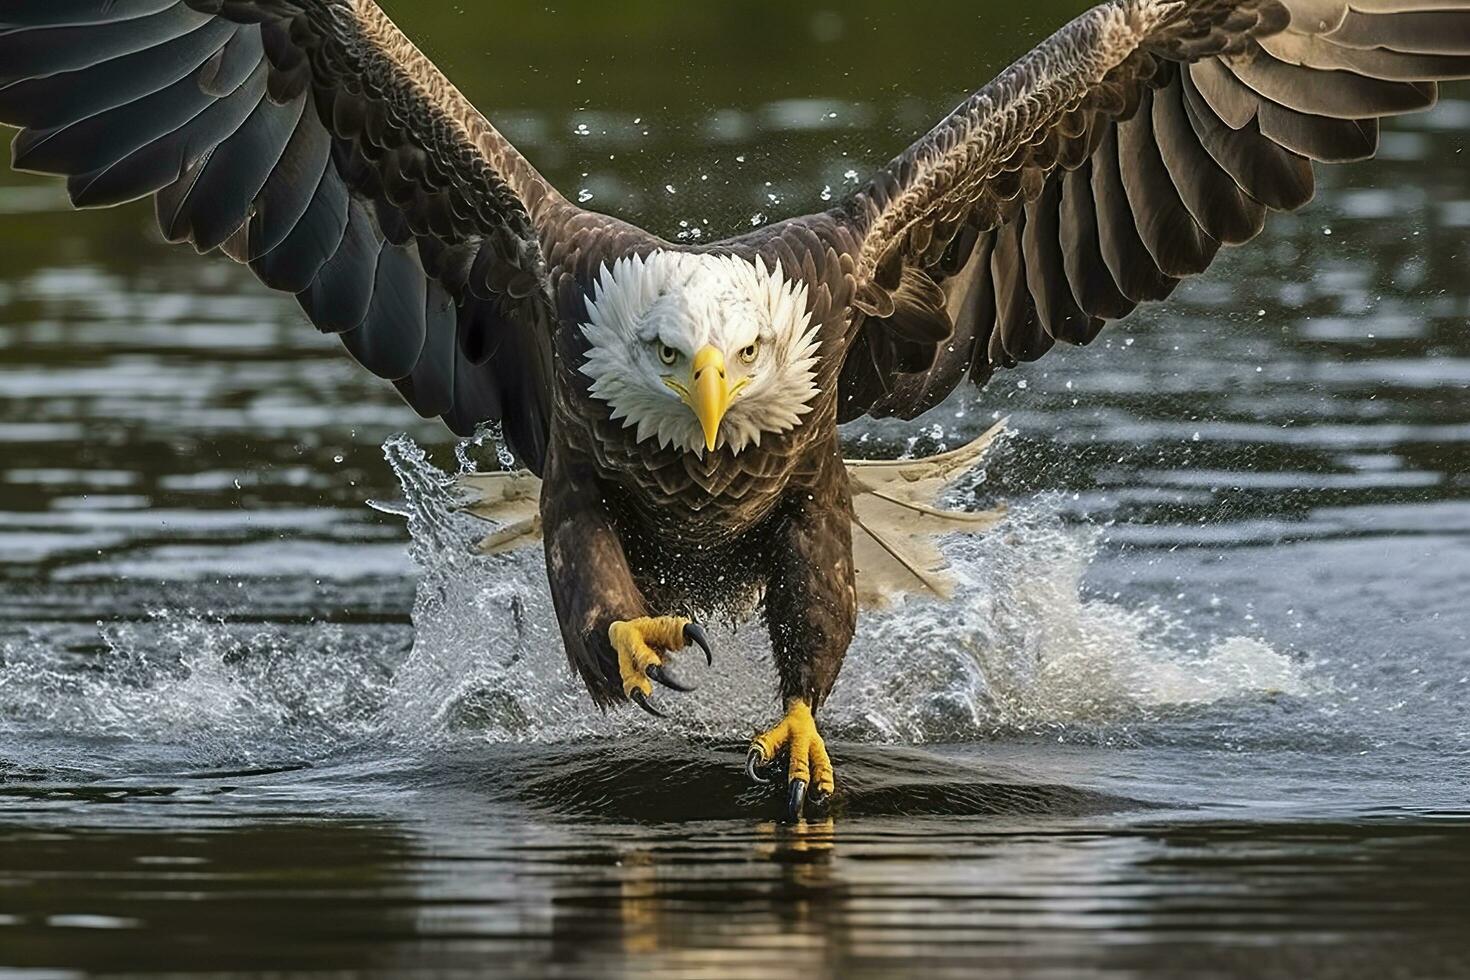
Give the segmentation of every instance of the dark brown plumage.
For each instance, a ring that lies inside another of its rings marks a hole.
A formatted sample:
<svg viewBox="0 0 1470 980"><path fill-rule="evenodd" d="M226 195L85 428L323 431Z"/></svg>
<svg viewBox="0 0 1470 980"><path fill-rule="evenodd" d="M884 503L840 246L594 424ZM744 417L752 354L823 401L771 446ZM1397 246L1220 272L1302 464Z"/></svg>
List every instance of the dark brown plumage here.
<svg viewBox="0 0 1470 980"><path fill-rule="evenodd" d="M961 384L1042 356L1057 342L1077 344L1206 268L1220 249L1257 236L1268 212L1299 208L1313 196L1312 164L1363 159L1375 152L1379 117L1431 106L1437 80L1470 76L1470 0L1117 0L1084 13L970 98L838 207L700 249L668 243L624 222L576 208L553 189L368 0L0 0L0 120L23 128L13 143L16 167L64 175L77 206L103 206L152 195L164 236L244 262L268 286L295 294L307 316L425 415L439 415L458 434L494 419L521 462L544 478L542 507L550 581L569 656L599 704L645 694L609 627L649 617L743 611L763 595L783 696L795 706L782 735L757 740L757 761L789 741L794 779L830 789L830 767L808 715L830 692L855 625L849 490L834 425L863 414L915 417ZM757 261L806 287L806 311L821 341L815 396L799 424L735 453L723 445L705 454L635 436L586 378L588 305L601 270L618 258L691 251ZM664 619L644 628L650 649L701 637Z"/></svg>

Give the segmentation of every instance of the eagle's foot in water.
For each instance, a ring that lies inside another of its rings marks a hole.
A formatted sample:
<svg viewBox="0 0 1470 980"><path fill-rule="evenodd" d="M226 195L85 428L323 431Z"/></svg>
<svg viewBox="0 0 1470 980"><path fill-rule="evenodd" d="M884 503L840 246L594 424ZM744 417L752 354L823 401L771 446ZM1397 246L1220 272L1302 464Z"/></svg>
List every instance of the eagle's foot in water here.
<svg viewBox="0 0 1470 980"><path fill-rule="evenodd" d="M824 805L835 790L834 770L823 739L817 730L811 709L806 699L794 698L788 702L787 714L777 726L753 738L747 759L747 773L755 782L768 782L760 770L773 762L782 748L786 749L788 759L787 770L788 789L787 817L792 823L801 818L809 787L811 791L811 802L818 807Z"/></svg>
<svg viewBox="0 0 1470 980"><path fill-rule="evenodd" d="M652 715L664 717L649 701L654 681L673 690L686 692L693 689L670 677L665 670L669 654L693 643L705 652L708 663L712 664L712 654L706 633L699 625L685 618L667 616L663 617L649 617L613 622L608 629L609 640L617 654L624 695Z"/></svg>

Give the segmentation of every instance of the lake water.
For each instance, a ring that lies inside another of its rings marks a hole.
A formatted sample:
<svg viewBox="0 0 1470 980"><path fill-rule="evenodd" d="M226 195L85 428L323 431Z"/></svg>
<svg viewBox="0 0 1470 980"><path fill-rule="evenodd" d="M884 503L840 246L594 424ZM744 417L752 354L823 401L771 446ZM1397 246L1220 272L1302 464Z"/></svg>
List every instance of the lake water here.
<svg viewBox="0 0 1470 980"><path fill-rule="evenodd" d="M1319 202L1101 339L961 393L914 425L856 423L846 433L854 455L891 455L954 446L1006 415L1012 431L963 495L1011 509L1001 529L951 550L963 587L952 605L916 601L864 619L827 718L842 791L832 821L780 827L780 800L743 782L744 740L776 712L760 628L716 632L716 665L683 664L699 693L662 699L670 721L593 710L566 671L536 554L494 562L466 556L475 527L448 509L456 447L235 266L156 245L148 207L72 215L56 182L0 174L0 966L47 975L75 972L296 970L706 977L781 976L1457 976L1470 970L1470 351L1470 90L1458 88L1431 114L1389 126L1379 162L1323 174ZM792 13L788 5L573 4L471 14L399 1L389 8L560 188L671 236L711 238L823 206L1079 6L1042 0L1025 16L960 2L856 3Z"/></svg>

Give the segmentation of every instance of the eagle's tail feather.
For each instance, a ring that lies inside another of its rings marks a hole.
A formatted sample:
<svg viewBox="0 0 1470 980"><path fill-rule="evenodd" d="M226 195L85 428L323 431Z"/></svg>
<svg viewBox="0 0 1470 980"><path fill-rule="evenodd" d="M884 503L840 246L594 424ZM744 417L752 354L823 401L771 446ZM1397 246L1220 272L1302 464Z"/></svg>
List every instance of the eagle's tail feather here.
<svg viewBox="0 0 1470 980"><path fill-rule="evenodd" d="M988 524L993 523L989 512L951 511L896 497L881 490L874 489L867 491L875 498L909 510L915 513L928 516L935 516L962 523L979 523Z"/></svg>
<svg viewBox="0 0 1470 980"><path fill-rule="evenodd" d="M493 555L515 550L521 547L534 545L540 541L542 534L541 518L537 515L531 518L505 525L487 535L478 542L475 547L476 552L483 555Z"/></svg>
<svg viewBox="0 0 1470 980"><path fill-rule="evenodd" d="M945 570L942 556L930 542L910 542L907 547L890 538L882 528L870 526L859 513L854 513L853 556L860 604L864 606L882 606L896 593L926 591L946 600L953 595L954 580Z"/></svg>
<svg viewBox="0 0 1470 980"><path fill-rule="evenodd" d="M846 460L853 505L853 552L860 604L879 607L902 593L927 593L946 599L954 593L954 581L937 541L948 534L978 533L995 525L1005 513L1003 508L977 512L942 509L934 504L944 489L977 466L1006 425L1004 419L968 444L936 456L898 460ZM538 543L542 532L539 510L540 480L526 471L463 474L456 479L462 495L463 510L498 526L476 545L480 554L498 554Z"/></svg>
<svg viewBox="0 0 1470 980"><path fill-rule="evenodd" d="M995 525L1005 513L1003 508L977 512L942 509L934 504L944 489L975 468L1005 428L1004 419L968 444L936 456L899 460L846 460L851 487L854 516L853 553L860 604L867 607L883 606L902 593L927 593L946 599L953 595L955 582L937 542L945 535L977 533Z"/></svg>
<svg viewBox="0 0 1470 980"><path fill-rule="evenodd" d="M527 470L460 474L457 479L464 511L499 526L478 543L475 550L484 555L497 554L538 543L541 537L541 521L539 511L541 481Z"/></svg>

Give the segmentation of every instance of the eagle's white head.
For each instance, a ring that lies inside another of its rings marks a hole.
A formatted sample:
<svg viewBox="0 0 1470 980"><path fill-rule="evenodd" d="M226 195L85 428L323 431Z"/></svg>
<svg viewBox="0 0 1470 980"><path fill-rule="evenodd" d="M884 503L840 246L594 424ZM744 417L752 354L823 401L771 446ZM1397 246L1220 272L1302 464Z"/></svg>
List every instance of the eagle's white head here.
<svg viewBox="0 0 1470 980"><path fill-rule="evenodd" d="M778 266L768 271L759 256L754 263L738 257L659 251L644 257L628 257L602 268L587 307L588 321L580 326L590 345L581 371L592 380L591 394L611 406L611 417L636 430L637 440L656 439L662 447L673 447L699 455L725 445L734 453L759 445L764 434L787 432L800 424L815 400L820 325L810 324L806 284L787 280Z"/></svg>

